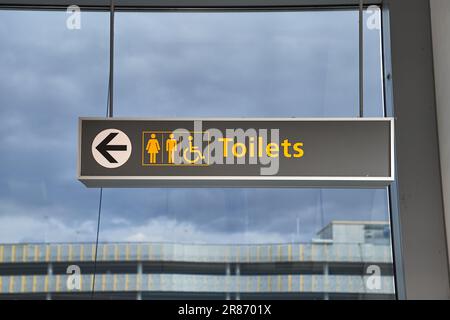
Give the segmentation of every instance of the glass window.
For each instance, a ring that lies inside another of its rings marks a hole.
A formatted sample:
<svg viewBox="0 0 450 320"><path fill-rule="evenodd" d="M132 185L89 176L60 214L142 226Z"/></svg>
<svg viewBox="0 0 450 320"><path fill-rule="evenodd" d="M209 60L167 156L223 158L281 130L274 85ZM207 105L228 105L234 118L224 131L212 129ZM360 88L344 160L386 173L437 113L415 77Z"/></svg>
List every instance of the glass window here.
<svg viewBox="0 0 450 320"><path fill-rule="evenodd" d="M102 116L106 113L107 84L104 79L108 77L108 13L86 12L82 14L82 29L69 31L66 26L67 13L61 12L0 10L0 144L2 151L0 157L0 277L3 284L0 288L0 298L50 298L56 291L56 283L61 293L65 287L67 266L82 260L81 269L92 268L90 244L95 243L99 190L83 188L76 179L76 154L78 117L83 114ZM71 249L61 243L87 243Z"/></svg>
<svg viewBox="0 0 450 320"><path fill-rule="evenodd" d="M104 189L95 291L97 297L154 299L159 298L221 298L354 299L395 298L387 189L294 189L156 188L152 189ZM76 180L77 119L81 116L103 116L106 112L108 76L108 13L83 12L81 30L66 29L67 14L63 12L0 11L0 91L2 102L0 113L1 146L6 151L0 158L0 273L3 278L0 297L10 296L9 287L18 297L71 298L90 295L100 190L86 188ZM354 117L358 115L358 11L338 10L275 12L121 12L116 14L115 89L114 116L134 117ZM384 116L380 30L365 29L365 116ZM79 292L66 287L67 266L77 264L84 276ZM367 280L374 271L381 272L380 287L369 287ZM11 268L9 262L26 262L27 268ZM26 280L13 277L28 274Z"/></svg>

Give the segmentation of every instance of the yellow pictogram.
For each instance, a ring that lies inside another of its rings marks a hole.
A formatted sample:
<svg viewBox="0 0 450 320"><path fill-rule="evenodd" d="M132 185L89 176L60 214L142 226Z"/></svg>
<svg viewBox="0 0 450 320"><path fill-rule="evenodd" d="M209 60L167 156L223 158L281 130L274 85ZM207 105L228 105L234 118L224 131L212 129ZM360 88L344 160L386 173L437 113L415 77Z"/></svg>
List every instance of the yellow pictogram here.
<svg viewBox="0 0 450 320"><path fill-rule="evenodd" d="M199 149L198 147L193 146L193 141L192 143L193 137L191 136L188 137L189 143L189 150L188 148L184 149L183 153L183 157L186 162L192 164L196 164L200 162L205 158L202 153ZM190 156L188 158L188 154L189 152Z"/></svg>
<svg viewBox="0 0 450 320"><path fill-rule="evenodd" d="M149 139L146 148L148 155L149 153L150 159L150 163L154 164L156 163L157 155L158 154L160 150L160 146L158 141L156 138L156 134L152 133L151 135L151 139Z"/></svg>
<svg viewBox="0 0 450 320"><path fill-rule="evenodd" d="M170 138L166 140L166 147L165 149L168 155L168 164L172 164L174 163L175 151L177 151L177 145L178 143L176 139L174 139L174 135L170 133L169 137Z"/></svg>
<svg viewBox="0 0 450 320"><path fill-rule="evenodd" d="M181 137L176 138L174 134L170 131L144 131L142 134L142 166L203 166L208 165L210 159L203 154L202 147L194 145L193 134L205 134L209 137L209 133L201 132L189 132L189 136L184 136L184 142L182 144L183 138ZM207 151L210 145L206 144ZM176 160L177 155L179 160L177 162Z"/></svg>

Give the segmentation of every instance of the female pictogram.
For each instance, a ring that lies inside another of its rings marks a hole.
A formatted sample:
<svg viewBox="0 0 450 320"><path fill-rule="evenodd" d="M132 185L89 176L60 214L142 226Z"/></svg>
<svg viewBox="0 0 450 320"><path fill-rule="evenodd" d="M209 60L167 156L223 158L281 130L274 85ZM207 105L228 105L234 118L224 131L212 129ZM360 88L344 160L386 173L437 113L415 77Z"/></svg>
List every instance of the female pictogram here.
<svg viewBox="0 0 450 320"><path fill-rule="evenodd" d="M156 136L153 132L151 135L151 139L149 139L149 140L146 147L147 153L149 154L150 158L150 163L155 164L157 155L159 153L160 147L158 140L157 141Z"/></svg>

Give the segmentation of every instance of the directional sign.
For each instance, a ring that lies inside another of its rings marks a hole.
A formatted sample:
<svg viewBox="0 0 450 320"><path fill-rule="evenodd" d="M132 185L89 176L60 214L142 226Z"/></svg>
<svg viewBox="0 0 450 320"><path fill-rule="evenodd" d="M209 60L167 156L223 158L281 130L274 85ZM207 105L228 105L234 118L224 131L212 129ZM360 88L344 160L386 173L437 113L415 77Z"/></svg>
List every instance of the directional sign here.
<svg viewBox="0 0 450 320"><path fill-rule="evenodd" d="M127 119L81 118L79 124L80 128L78 170L78 179L89 187L285 187L376 187L389 185L394 179L394 120L389 118L282 119Z"/></svg>
<svg viewBox="0 0 450 320"><path fill-rule="evenodd" d="M106 168L118 168L127 162L131 154L132 148L131 141L125 133L117 129L106 129L97 134L92 143L92 155L98 164Z"/></svg>

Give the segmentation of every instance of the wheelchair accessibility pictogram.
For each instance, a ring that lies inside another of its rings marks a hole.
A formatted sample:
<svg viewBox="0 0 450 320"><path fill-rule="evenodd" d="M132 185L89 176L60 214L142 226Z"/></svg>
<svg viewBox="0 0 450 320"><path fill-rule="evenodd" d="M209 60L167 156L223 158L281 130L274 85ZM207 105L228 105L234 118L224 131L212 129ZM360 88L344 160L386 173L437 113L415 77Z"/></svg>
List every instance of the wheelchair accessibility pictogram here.
<svg viewBox="0 0 450 320"><path fill-rule="evenodd" d="M197 164L201 162L205 158L201 151L200 151L198 147L194 146L193 145L193 141L192 143L193 137L191 136L188 137L189 143L189 148L185 148L183 152L183 159L188 163L193 164ZM189 153L189 158L188 156Z"/></svg>
<svg viewBox="0 0 450 320"><path fill-rule="evenodd" d="M144 131L142 134L142 166L181 166L185 165L196 166L208 165L208 158L203 154L202 147L194 145L193 134L203 134L203 132L191 132L187 135L175 137L173 133L169 131ZM206 144L206 148L210 147Z"/></svg>

